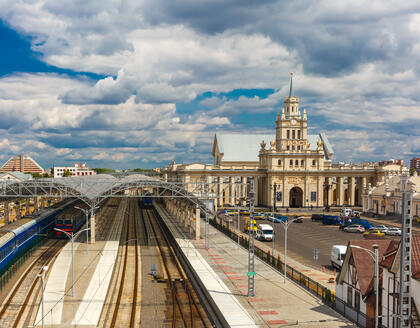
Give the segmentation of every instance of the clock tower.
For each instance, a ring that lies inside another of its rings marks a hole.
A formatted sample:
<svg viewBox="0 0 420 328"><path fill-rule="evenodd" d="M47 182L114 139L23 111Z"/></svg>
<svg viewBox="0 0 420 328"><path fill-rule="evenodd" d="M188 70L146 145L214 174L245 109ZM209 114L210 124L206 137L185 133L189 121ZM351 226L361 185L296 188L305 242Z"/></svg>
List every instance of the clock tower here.
<svg viewBox="0 0 420 328"><path fill-rule="evenodd" d="M303 111L303 115L301 115L299 108L299 98L294 95L293 84L293 73L291 73L289 96L284 98L284 107L281 113L277 113L276 126L276 152L282 152L286 151L293 152L301 152L309 148L309 144L307 140L307 119L306 110Z"/></svg>

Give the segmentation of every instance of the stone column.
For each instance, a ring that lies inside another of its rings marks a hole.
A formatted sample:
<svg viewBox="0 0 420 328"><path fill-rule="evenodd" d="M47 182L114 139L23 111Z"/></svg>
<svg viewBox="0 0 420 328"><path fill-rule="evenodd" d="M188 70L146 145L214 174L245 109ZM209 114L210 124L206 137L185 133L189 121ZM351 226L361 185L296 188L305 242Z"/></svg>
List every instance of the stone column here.
<svg viewBox="0 0 420 328"><path fill-rule="evenodd" d="M322 204L322 202L324 198L324 192L323 194L324 189L321 182L321 179L318 175L317 180L317 195L316 206L319 207L324 205L326 204Z"/></svg>
<svg viewBox="0 0 420 328"><path fill-rule="evenodd" d="M283 175L282 180L282 206L285 207L286 207L286 203L285 199L286 197L285 192L286 188L285 187L286 183L286 179L285 175Z"/></svg>
<svg viewBox="0 0 420 328"><path fill-rule="evenodd" d="M337 192L336 190L337 198L337 204L338 206L342 206L344 203L344 190L343 177L337 177L337 186L336 184Z"/></svg>
<svg viewBox="0 0 420 328"><path fill-rule="evenodd" d="M10 223L9 218L10 220L10 212L9 205L9 201L5 201L4 204L4 223L5 225Z"/></svg>
<svg viewBox="0 0 420 328"><path fill-rule="evenodd" d="M328 205L331 206L332 206L333 200L333 190L332 179L330 177L326 177L325 180L325 184L329 186L328 195ZM328 188L324 186L323 186L323 188ZM325 192L327 192L326 190ZM325 203L324 205L326 205Z"/></svg>
<svg viewBox="0 0 420 328"><path fill-rule="evenodd" d="M91 215L90 222L91 235L90 242L91 244L95 244L96 240L96 224L95 215Z"/></svg>
<svg viewBox="0 0 420 328"><path fill-rule="evenodd" d="M353 177L348 177L348 205L350 206L354 206L355 204L355 178Z"/></svg>
<svg viewBox="0 0 420 328"><path fill-rule="evenodd" d="M257 206L258 206L259 202L258 194L259 188L259 181L258 176L255 176L254 179L254 205Z"/></svg>
<svg viewBox="0 0 420 328"><path fill-rule="evenodd" d="M241 200L242 198L241 205L244 206L245 206L246 202L246 193L247 187L246 185L247 179L246 177L242 177L241 180L242 185L241 188Z"/></svg>
<svg viewBox="0 0 420 328"><path fill-rule="evenodd" d="M222 194L222 184L221 186L222 181L222 177L218 176L217 179L216 191L217 199L217 204L219 207L223 205Z"/></svg>
<svg viewBox="0 0 420 328"><path fill-rule="evenodd" d="M237 204L235 203L234 194L235 190L234 189L234 177L229 177L229 189L228 187L229 193L229 204L232 205Z"/></svg>
<svg viewBox="0 0 420 328"><path fill-rule="evenodd" d="M200 225L201 221L200 214L200 208L197 207L195 213L195 239L198 240L200 239Z"/></svg>

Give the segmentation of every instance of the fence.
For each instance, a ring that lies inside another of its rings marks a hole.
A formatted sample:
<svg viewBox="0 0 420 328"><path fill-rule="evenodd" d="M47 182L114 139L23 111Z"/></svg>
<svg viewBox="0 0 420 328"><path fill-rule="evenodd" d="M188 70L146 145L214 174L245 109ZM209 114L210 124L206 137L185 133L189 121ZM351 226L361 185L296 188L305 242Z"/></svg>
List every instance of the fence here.
<svg viewBox="0 0 420 328"><path fill-rule="evenodd" d="M335 296L335 292L326 287L321 285L306 275L288 265L286 267L286 273L288 277L301 286L305 288L320 299L327 305L345 317L361 327L374 327L374 319L368 317L363 313L351 307L345 302ZM258 247L254 245L254 252L256 256L280 272L284 272L284 262L270 254L270 250L266 252ZM238 235L233 231L229 229L229 225L224 225L220 223L215 218L209 222L211 224L230 238L236 242L238 239ZM245 248L249 248L249 242L247 238L239 237L240 245Z"/></svg>

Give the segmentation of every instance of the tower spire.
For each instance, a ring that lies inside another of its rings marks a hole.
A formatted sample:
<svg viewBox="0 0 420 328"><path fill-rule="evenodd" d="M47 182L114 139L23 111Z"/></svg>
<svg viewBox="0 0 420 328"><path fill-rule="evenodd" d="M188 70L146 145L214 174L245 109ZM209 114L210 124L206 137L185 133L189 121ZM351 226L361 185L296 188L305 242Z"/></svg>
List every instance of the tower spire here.
<svg viewBox="0 0 420 328"><path fill-rule="evenodd" d="M294 97L293 82L293 72L290 72L290 84L289 97Z"/></svg>

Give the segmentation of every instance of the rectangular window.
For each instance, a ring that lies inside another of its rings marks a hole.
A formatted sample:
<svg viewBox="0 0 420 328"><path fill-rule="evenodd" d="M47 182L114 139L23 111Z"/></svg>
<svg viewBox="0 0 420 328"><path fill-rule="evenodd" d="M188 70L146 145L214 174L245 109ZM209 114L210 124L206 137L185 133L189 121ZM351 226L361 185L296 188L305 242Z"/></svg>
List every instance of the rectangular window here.
<svg viewBox="0 0 420 328"><path fill-rule="evenodd" d="M295 139L295 130L292 130L292 139Z"/></svg>
<svg viewBox="0 0 420 328"><path fill-rule="evenodd" d="M293 166L293 160L290 160L290 166Z"/></svg>
<svg viewBox="0 0 420 328"><path fill-rule="evenodd" d="M304 160L301 160L301 166L304 166Z"/></svg>
<svg viewBox="0 0 420 328"><path fill-rule="evenodd" d="M290 130L287 130L287 139L290 139Z"/></svg>
<svg viewBox="0 0 420 328"><path fill-rule="evenodd" d="M278 160L278 166L281 166L282 162L281 160Z"/></svg>
<svg viewBox="0 0 420 328"><path fill-rule="evenodd" d="M315 166L316 164L316 160L312 160L312 166Z"/></svg>
<svg viewBox="0 0 420 328"><path fill-rule="evenodd" d="M295 165L298 166L299 165L299 161L297 160L295 160Z"/></svg>
<svg viewBox="0 0 420 328"><path fill-rule="evenodd" d="M292 146L292 150L295 150L295 146Z"/></svg>
<svg viewBox="0 0 420 328"><path fill-rule="evenodd" d="M353 292L351 287L349 286L347 286L347 305L351 307L353 307Z"/></svg>
<svg viewBox="0 0 420 328"><path fill-rule="evenodd" d="M310 196L311 202L312 202L316 201L317 195L317 193L315 192L311 192L311 198Z"/></svg>
<svg viewBox="0 0 420 328"><path fill-rule="evenodd" d="M287 149L288 150L290 150L290 146L288 144Z"/></svg>
<svg viewBox="0 0 420 328"><path fill-rule="evenodd" d="M298 130L298 139L301 139L301 132L302 131Z"/></svg>
<svg viewBox="0 0 420 328"><path fill-rule="evenodd" d="M356 291L355 292L355 309L358 311L360 311L360 293Z"/></svg>

